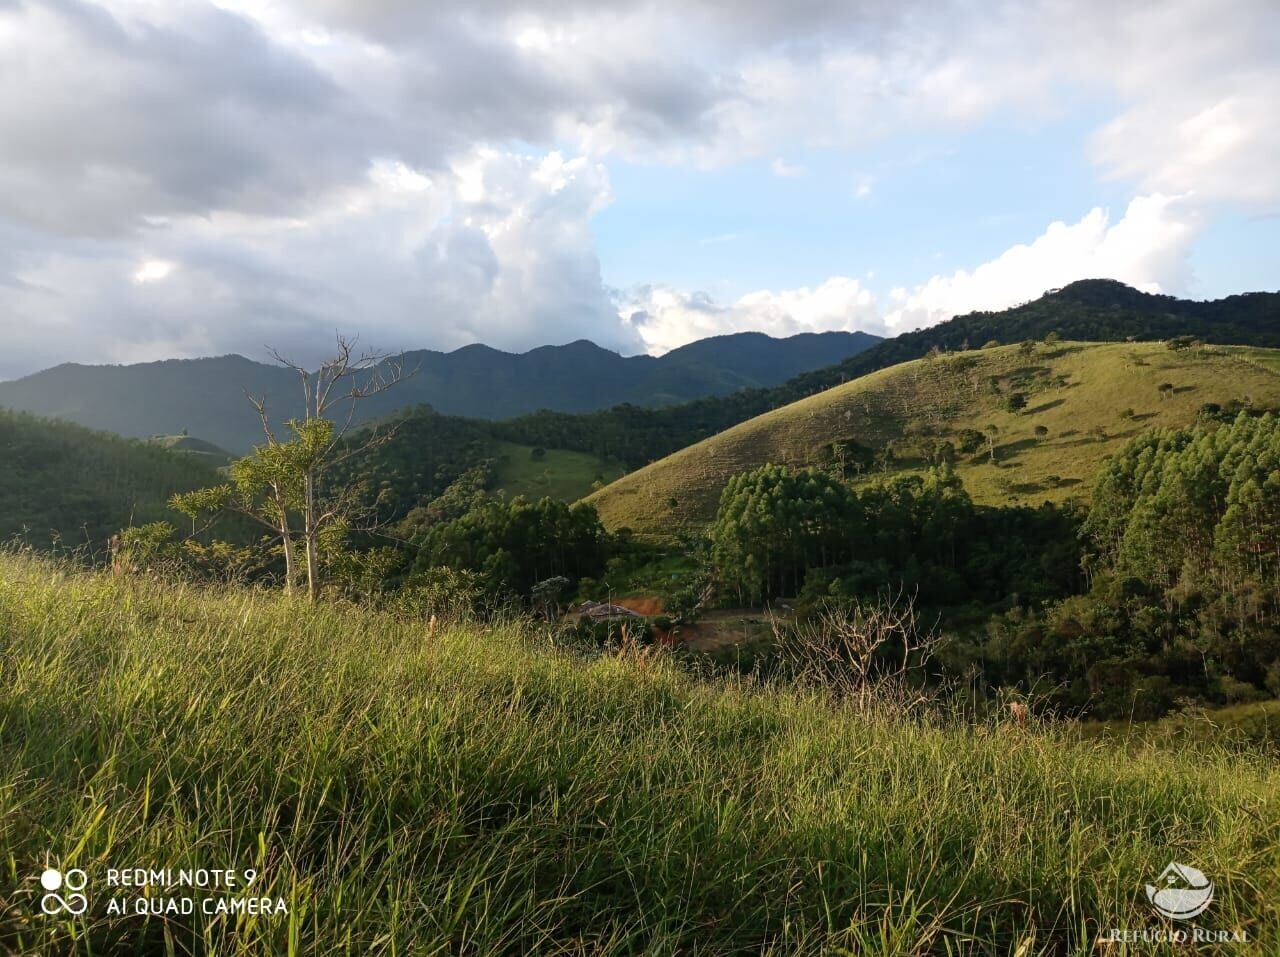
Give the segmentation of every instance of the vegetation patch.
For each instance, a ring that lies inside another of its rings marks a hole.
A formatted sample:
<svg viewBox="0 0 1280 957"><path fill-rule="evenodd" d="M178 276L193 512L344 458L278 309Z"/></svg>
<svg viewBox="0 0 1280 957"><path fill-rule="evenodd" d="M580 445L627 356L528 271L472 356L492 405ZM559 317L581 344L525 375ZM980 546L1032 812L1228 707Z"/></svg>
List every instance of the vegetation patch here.
<svg viewBox="0 0 1280 957"><path fill-rule="evenodd" d="M1172 859L1193 862L1216 882L1212 926L1245 932L1253 942L1232 953L1266 953L1280 919L1280 775L1273 760L1218 745L1189 743L1174 752L1152 743L1084 740L1071 727L974 723L927 712L908 714L798 686L692 678L656 649L585 658L563 652L537 627L451 625L244 590L167 585L153 580L67 572L39 560L0 558L0 648L9 678L0 687L4 748L0 776L0 852L13 878L0 928L0 947L15 953L527 953L978 954L1087 953L1109 928L1161 928L1142 891ZM58 920L37 917L40 869L80 867L92 874L134 863L157 867L254 867L260 874L255 892L285 899L288 916L139 918L107 915L105 894L92 893L84 916Z"/></svg>

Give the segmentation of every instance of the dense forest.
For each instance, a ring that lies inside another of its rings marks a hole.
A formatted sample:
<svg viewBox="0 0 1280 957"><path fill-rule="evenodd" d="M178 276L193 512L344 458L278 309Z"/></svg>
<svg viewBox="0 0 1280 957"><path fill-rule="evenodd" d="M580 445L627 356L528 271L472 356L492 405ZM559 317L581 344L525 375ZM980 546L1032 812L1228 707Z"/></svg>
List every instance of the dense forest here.
<svg viewBox="0 0 1280 957"><path fill-rule="evenodd" d="M992 622L980 653L992 681L1028 681L1037 675L1052 675L1059 683L1052 697L1066 707L1092 706L1102 714L1154 716L1172 709L1181 698L1207 697L1231 704L1280 694L1280 418L1242 414L1226 425L1209 420L1187 429L1155 431L1132 441L1099 475L1083 531L1087 545L1086 567L1093 584L1086 593L1041 610L1016 611Z"/></svg>
<svg viewBox="0 0 1280 957"><path fill-rule="evenodd" d="M713 575L732 600L757 602L786 595L804 611L834 600L867 600L886 590L904 590L937 611L952 637L944 658L953 674L978 673L986 685L1038 689L1053 708L1105 717L1157 718L1187 700L1229 704L1280 696L1280 418L1242 413L1225 424L1209 416L1189 429L1151 431L1131 441L1097 477L1087 515L1070 508L975 508L946 466L920 476L901 477L855 490L825 472L767 466L730 481L711 531ZM986 625L972 628L974 608L988 609Z"/></svg>
<svg viewBox="0 0 1280 957"><path fill-rule="evenodd" d="M108 537L123 527L173 517L166 504L171 494L207 485L217 477L214 468L197 458L152 444L0 409L0 539L9 540L16 536L41 548L56 543L103 553Z"/></svg>
<svg viewBox="0 0 1280 957"><path fill-rule="evenodd" d="M769 465L733 478L723 493L720 508L709 533L717 582L736 602L755 604L782 596L797 596L802 607L814 607L828 600L873 599L887 588L906 591L931 608L1004 602L1033 603L1071 593L1080 583L1079 517L1073 508L994 508L974 506L949 465L932 469L924 476L906 475L855 490L834 475L815 469L791 470L784 466Z"/></svg>

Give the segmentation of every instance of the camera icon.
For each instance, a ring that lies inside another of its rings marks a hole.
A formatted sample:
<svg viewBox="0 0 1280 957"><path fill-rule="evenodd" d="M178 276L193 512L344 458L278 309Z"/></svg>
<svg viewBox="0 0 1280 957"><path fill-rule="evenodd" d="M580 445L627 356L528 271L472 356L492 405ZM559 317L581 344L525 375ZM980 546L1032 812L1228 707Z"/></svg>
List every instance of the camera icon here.
<svg viewBox="0 0 1280 957"><path fill-rule="evenodd" d="M46 916L66 912L73 916L79 916L87 910L88 903L86 894L81 893L87 885L87 875L84 870L76 868L68 869L65 873L49 867L40 874L40 883L46 892L41 899L41 910ZM60 891L67 891L65 896Z"/></svg>

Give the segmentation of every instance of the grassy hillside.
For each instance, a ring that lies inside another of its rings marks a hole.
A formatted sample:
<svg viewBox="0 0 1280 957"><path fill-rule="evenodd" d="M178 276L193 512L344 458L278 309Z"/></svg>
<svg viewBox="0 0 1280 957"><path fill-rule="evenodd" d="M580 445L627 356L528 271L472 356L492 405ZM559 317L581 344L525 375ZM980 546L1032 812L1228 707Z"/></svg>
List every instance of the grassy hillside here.
<svg viewBox="0 0 1280 957"><path fill-rule="evenodd" d="M691 679L660 657L569 658L521 627L448 627L428 636L421 621L328 606L308 608L259 591L211 592L101 576L69 576L33 560L0 556L0 709L5 733L0 780L0 857L6 871L0 948L13 953L438 954L1090 954L1100 929L1160 929L1141 888L1174 859L1200 867L1217 885L1205 927L1245 931L1255 943L1222 947L1233 955L1269 952L1280 931L1280 775L1274 760L1204 744L1171 751L1134 741L1086 741L1070 730L973 726L844 707L815 693ZM211 919L200 912L161 919L107 915L106 867L255 868L252 895L284 899L289 915ZM76 920L38 917L39 873L50 864L89 873L89 911Z"/></svg>
<svg viewBox="0 0 1280 957"><path fill-rule="evenodd" d="M175 517L165 504L170 494L215 483L219 477L211 464L186 454L177 454L155 444L125 439L64 423L0 410L0 541L19 535L32 544L43 546L55 541L75 546L85 545L97 552L104 549L109 536L124 526Z"/></svg>
<svg viewBox="0 0 1280 957"><path fill-rule="evenodd" d="M589 497L608 528L628 527L651 538L700 527L713 516L727 478L767 462L802 465L832 462L832 443L840 442L861 453L861 479L884 472L883 450L892 449L891 472L926 467L931 443L951 442L958 449L964 429L982 432L995 425L993 462L986 446L958 457L957 470L976 502L991 504L1055 501L1086 495L1089 482L1104 458L1133 436L1152 427L1190 423L1203 404L1242 401L1272 407L1280 405L1280 377L1267 366L1274 354L1264 350L1189 349L1174 351L1159 343L1062 344L1037 346L1030 354L1018 346L997 347L912 361L880 371L752 419L628 475ZM1013 392L1025 396L1026 408L1015 412L1004 407Z"/></svg>
<svg viewBox="0 0 1280 957"><path fill-rule="evenodd" d="M510 497L522 495L530 499L539 499L545 496L571 502L588 494L597 482L607 483L621 476L625 471L619 464L606 462L591 454L557 449L542 450L542 456L535 455L535 447L497 441L491 451L495 464L494 490Z"/></svg>
<svg viewBox="0 0 1280 957"><path fill-rule="evenodd" d="M980 347L991 341L1007 344L1043 339L1052 333L1069 340L1101 342L1156 341L1185 336L1215 343L1280 349L1280 293L1249 293L1212 301L1197 301L1147 294L1111 280L1083 280L1046 294L1031 302L999 312L976 312L886 340L851 357L796 376L773 388L744 390L728 395L714 396L667 408L621 407L577 415L541 412L497 425L503 438L514 441L595 452L637 468L766 412L893 365L926 356L931 350L957 351Z"/></svg>
<svg viewBox="0 0 1280 957"><path fill-rule="evenodd" d="M210 442L187 435L170 435L154 436L148 441L163 448L186 454L218 467L229 464L234 458L229 452Z"/></svg>

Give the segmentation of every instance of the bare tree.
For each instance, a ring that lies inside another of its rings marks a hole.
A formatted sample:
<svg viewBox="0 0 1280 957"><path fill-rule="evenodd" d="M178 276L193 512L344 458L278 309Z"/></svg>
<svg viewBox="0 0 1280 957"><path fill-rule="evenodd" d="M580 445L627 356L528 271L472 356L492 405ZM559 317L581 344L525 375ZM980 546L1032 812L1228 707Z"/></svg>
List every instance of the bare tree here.
<svg viewBox="0 0 1280 957"><path fill-rule="evenodd" d="M923 629L917 619L914 598L900 594L868 603L859 602L830 604L806 620L790 622L775 618L771 621L780 659L787 671L798 678L827 688L843 698L864 705L875 703L909 711L931 699L924 680L926 667L942 640L935 628Z"/></svg>
<svg viewBox="0 0 1280 957"><path fill-rule="evenodd" d="M384 353L356 352L357 340L337 334L335 356L323 362L315 372L271 349L273 359L297 373L303 392L303 417L288 423L296 437L288 443L276 443L266 412L266 398L250 399L261 416L269 445L285 451L286 471L300 487L301 536L305 562L308 597L314 601L320 590L319 552L323 534L331 528L349 525L360 511L354 487L332 490L322 499L324 475L336 465L390 439L395 431L373 428L363 442L354 445L346 443L359 402L385 392L417 372L406 372L400 359ZM340 426L329 415L345 406L345 415ZM290 536L287 525L281 529L287 542ZM286 564L290 563L289 547L286 543Z"/></svg>

